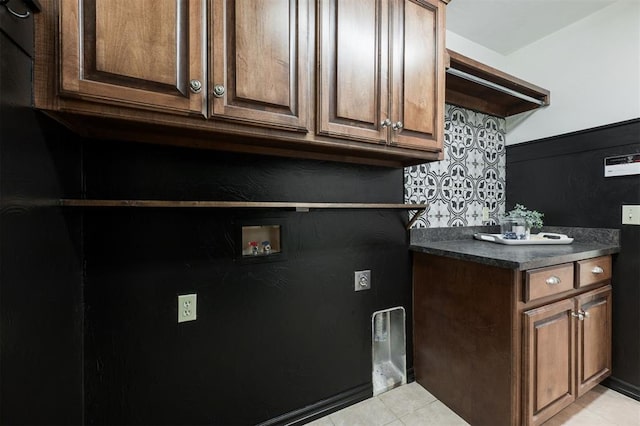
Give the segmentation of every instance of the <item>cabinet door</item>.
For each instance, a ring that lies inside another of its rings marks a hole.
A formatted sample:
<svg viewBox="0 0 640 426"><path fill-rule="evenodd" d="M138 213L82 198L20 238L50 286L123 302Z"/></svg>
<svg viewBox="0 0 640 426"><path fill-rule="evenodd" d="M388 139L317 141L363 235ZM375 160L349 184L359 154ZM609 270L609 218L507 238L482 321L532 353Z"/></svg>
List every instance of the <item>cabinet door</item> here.
<svg viewBox="0 0 640 426"><path fill-rule="evenodd" d="M310 73L309 42L309 0L214 0L212 4L213 46L211 62L212 71L210 88L211 94L211 116L270 127L307 131L309 126L308 122L310 94L309 89Z"/></svg>
<svg viewBox="0 0 640 426"><path fill-rule="evenodd" d="M204 115L206 111L206 88L198 94L191 93L189 83L192 78L205 84L204 28L203 19L205 15L204 0L62 0L60 4L61 28L61 89L63 93L76 95L107 103L134 105L149 109L170 110Z"/></svg>
<svg viewBox="0 0 640 426"><path fill-rule="evenodd" d="M387 144L388 130L380 124L387 118L389 95L388 66L388 0L327 0L319 2L319 15L318 48L319 53L318 82L318 133L328 135L381 144Z"/></svg>
<svg viewBox="0 0 640 426"><path fill-rule="evenodd" d="M542 423L565 407L571 404L576 398L574 361L575 353L575 321L572 315L575 306L573 299L568 299L525 312L523 320L524 332L524 409L525 425L537 425Z"/></svg>
<svg viewBox="0 0 640 426"><path fill-rule="evenodd" d="M392 17L392 26L395 30L391 36L393 41L392 74L393 85L390 118L395 127L392 131L391 142L398 146L414 149L437 151L442 149L444 119L444 108L445 68L444 64L445 6L440 0L393 0ZM398 122L402 124L401 130L397 126Z"/></svg>
<svg viewBox="0 0 640 426"><path fill-rule="evenodd" d="M578 321L577 336L577 377L578 397L587 392L605 378L611 374L611 285L589 292L577 298L578 309L584 313L583 319Z"/></svg>

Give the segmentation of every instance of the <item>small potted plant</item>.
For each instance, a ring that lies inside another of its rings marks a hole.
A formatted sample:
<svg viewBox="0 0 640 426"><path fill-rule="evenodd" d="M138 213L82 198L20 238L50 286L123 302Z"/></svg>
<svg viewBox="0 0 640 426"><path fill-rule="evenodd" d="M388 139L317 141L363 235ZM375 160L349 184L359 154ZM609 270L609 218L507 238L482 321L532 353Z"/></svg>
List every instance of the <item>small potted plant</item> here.
<svg viewBox="0 0 640 426"><path fill-rule="evenodd" d="M543 225L543 219L544 214L534 210L530 210L523 205L516 203L515 208L505 214L503 223L501 223L503 237L509 239L529 239L531 228L541 228Z"/></svg>

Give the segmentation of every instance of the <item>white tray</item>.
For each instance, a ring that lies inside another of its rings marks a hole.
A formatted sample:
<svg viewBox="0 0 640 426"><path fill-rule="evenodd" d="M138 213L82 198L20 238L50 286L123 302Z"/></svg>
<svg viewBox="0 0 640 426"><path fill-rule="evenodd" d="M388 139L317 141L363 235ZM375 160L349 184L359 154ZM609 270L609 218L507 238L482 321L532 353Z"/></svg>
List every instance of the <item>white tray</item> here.
<svg viewBox="0 0 640 426"><path fill-rule="evenodd" d="M573 239L564 234L546 233L532 234L528 240L504 239L501 234L474 233L474 238L478 240L508 245L553 245L572 244Z"/></svg>

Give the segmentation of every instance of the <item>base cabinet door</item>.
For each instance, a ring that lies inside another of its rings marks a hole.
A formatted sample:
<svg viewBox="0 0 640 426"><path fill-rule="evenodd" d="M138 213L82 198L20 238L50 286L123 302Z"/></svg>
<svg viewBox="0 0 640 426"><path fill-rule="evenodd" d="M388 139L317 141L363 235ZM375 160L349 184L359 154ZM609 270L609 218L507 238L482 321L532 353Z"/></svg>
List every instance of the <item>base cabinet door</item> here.
<svg viewBox="0 0 640 426"><path fill-rule="evenodd" d="M582 315L582 319L578 321L577 334L577 345L578 349L577 362L577 397L583 395L611 374L611 313L612 307L611 292L611 286L607 286L600 289L589 292L577 298L578 312Z"/></svg>
<svg viewBox="0 0 640 426"><path fill-rule="evenodd" d="M607 285L581 295L524 312L524 403L524 423L528 425L538 425L544 422L587 392L611 374L611 286Z"/></svg>
<svg viewBox="0 0 640 426"><path fill-rule="evenodd" d="M119 0L63 0L59 3L60 25L61 90L65 94L90 99L97 102L140 107L146 109L202 115L206 113L204 20L205 12L204 0L145 0L141 1Z"/></svg>
<svg viewBox="0 0 640 426"><path fill-rule="evenodd" d="M575 378L575 328L574 313L575 303L573 299L567 299L525 312L524 317L524 373L525 381L523 387L524 399L523 404L525 425L539 425L570 404L576 399Z"/></svg>

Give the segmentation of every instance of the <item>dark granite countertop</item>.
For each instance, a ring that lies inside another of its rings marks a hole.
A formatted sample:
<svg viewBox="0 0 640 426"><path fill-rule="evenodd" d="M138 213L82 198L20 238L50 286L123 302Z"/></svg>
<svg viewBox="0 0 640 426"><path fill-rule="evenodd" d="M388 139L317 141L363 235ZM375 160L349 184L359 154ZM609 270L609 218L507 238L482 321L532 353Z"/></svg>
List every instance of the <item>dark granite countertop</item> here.
<svg viewBox="0 0 640 426"><path fill-rule="evenodd" d="M476 262L511 269L524 270L548 266L616 253L620 252L619 237L619 230L587 228L545 227L542 231L563 233L574 238L573 244L564 245L506 245L483 241L473 239L473 233L478 232L499 233L497 229L490 227L459 227L461 228L419 229L411 231L411 238L410 249L414 251Z"/></svg>

